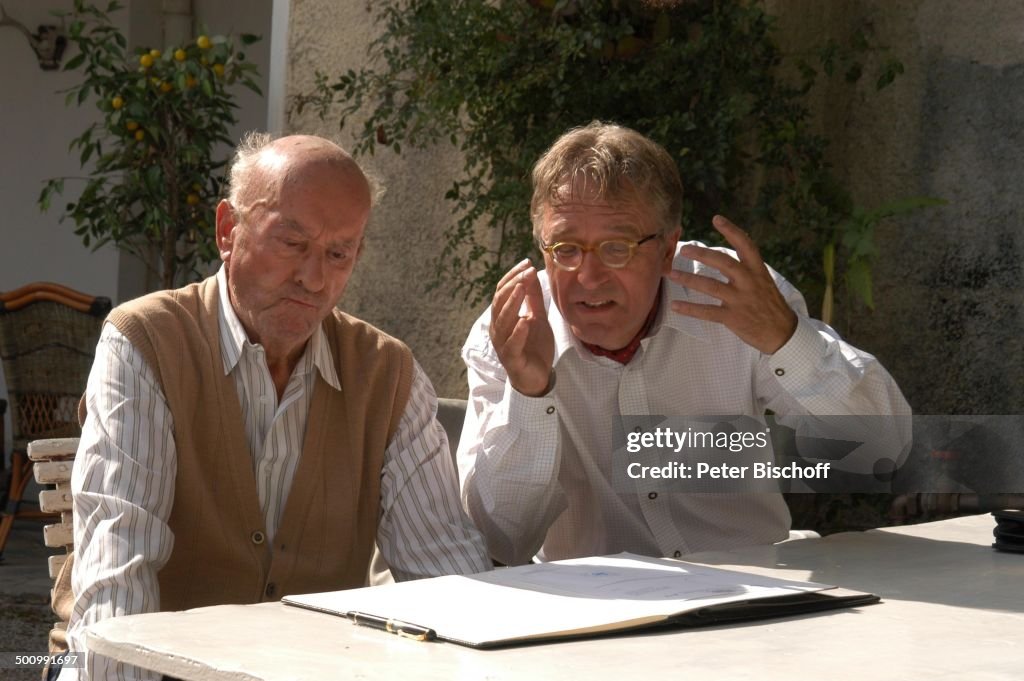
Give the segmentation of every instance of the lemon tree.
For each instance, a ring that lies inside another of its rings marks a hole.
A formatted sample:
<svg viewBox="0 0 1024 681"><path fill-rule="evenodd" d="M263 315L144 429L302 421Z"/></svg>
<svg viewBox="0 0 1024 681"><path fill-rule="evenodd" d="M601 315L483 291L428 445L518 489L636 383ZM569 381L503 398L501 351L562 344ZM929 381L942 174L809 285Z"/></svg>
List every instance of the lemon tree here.
<svg viewBox="0 0 1024 681"><path fill-rule="evenodd" d="M239 85L260 94L257 69L229 37L203 34L187 44L129 50L126 39L108 16L123 7L112 1L104 10L83 0L75 0L73 11L65 15L70 41L76 45L79 53L64 66L65 71L82 71L83 80L67 91L66 104L82 105L92 100L103 115L70 143L87 175L81 196L66 204L62 220L70 217L86 246L98 247L109 242L136 255L158 274L161 286L168 289L198 276L198 267L217 258L214 234L214 211L224 178L224 168L233 143L227 132L235 122L232 90ZM46 182L38 200L44 211L72 178L54 178ZM257 41L259 37L242 33L238 39L243 47Z"/></svg>

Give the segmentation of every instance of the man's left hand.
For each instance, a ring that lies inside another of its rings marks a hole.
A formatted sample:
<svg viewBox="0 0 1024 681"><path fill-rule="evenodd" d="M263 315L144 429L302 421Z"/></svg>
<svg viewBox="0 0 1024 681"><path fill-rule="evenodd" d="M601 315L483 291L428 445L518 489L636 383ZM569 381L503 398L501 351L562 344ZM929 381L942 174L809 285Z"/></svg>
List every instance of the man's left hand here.
<svg viewBox="0 0 1024 681"><path fill-rule="evenodd" d="M765 354L773 354L789 340L797 326L797 315L787 304L771 276L755 244L744 231L722 216L714 216L712 223L737 253L738 260L722 252L694 245L685 246L680 252L685 256L717 270L726 278L725 282L706 276L674 270L669 274L671 280L685 287L708 295L721 301L719 305L694 303L678 300L671 302L673 312L696 318L723 324L744 342Z"/></svg>

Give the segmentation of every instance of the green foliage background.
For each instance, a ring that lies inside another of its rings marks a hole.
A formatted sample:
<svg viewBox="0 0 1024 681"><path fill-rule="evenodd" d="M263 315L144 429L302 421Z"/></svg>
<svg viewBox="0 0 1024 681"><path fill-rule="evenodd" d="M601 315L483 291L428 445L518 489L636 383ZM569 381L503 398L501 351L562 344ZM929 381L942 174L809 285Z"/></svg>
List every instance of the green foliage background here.
<svg viewBox="0 0 1024 681"><path fill-rule="evenodd" d="M659 141L677 160L685 187L684 237L716 241L709 219L719 211L754 233L766 259L817 303L825 293L824 253L831 248L832 276L870 305L870 265L875 217L915 207L856 213L847 191L835 179L825 160L826 139L814 132L805 96L821 72L855 82L864 71L856 57L871 48L862 32L843 45L826 40L815 53L786 63L773 35L773 20L759 2L719 0L672 2L540 0L389 0L374 4L383 33L370 47L370 67L337 75L318 74L316 90L293 100L297 109L316 104L322 116L336 116L341 126L356 116L363 120L355 152L372 154L381 146L400 153L403 146L421 147L446 139L463 151L466 166L446 194L455 213L438 266L439 278L476 303L489 297L499 276L523 256L536 255L528 216L530 167L545 149L565 130L599 118L629 126ZM877 88L887 86L903 68L898 60L887 59L876 78ZM490 228L486 235L476 229L481 222Z"/></svg>

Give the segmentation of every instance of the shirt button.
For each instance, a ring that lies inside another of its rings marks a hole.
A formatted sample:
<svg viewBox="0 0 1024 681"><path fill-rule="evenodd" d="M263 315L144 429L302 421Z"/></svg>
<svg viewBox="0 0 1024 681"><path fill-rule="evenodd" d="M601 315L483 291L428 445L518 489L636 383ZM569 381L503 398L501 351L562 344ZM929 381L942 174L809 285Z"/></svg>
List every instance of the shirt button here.
<svg viewBox="0 0 1024 681"><path fill-rule="evenodd" d="M647 495L649 499L653 500L657 498L658 494L657 492L651 492Z"/></svg>
<svg viewBox="0 0 1024 681"><path fill-rule="evenodd" d="M785 373L785 369L781 368L775 368L774 372L776 376L783 376Z"/></svg>
<svg viewBox="0 0 1024 681"><path fill-rule="evenodd" d="M550 406L546 409L546 413L548 414L552 414L555 412L555 408L554 406Z"/></svg>
<svg viewBox="0 0 1024 681"><path fill-rule="evenodd" d="M682 555L681 551L677 550L673 552L673 557L677 558L681 556Z"/></svg>
<svg viewBox="0 0 1024 681"><path fill-rule="evenodd" d="M276 592L276 584L272 582L267 584L265 591L265 595L270 598L273 598Z"/></svg>
<svg viewBox="0 0 1024 681"><path fill-rule="evenodd" d="M265 536L262 531L256 530L251 535L251 540L254 544L258 545L263 544L265 540Z"/></svg>

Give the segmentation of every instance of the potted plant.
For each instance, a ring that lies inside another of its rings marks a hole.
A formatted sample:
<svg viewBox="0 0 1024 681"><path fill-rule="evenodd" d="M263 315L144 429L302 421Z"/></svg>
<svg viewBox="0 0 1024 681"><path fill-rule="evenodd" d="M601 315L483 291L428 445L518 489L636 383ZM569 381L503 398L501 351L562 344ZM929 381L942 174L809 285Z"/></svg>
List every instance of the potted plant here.
<svg viewBox="0 0 1024 681"><path fill-rule="evenodd" d="M142 259L162 288L171 288L199 275L198 267L217 258L214 240L214 208L223 183L222 174L232 142L227 133L234 123L232 87L237 84L259 93L257 69L229 37L203 34L188 44L172 45L162 50L139 47L129 51L125 37L108 16L123 7L114 1L103 10L83 0L75 0L73 11L63 14L68 26L69 39L79 53L65 64L64 71L82 70L84 80L67 91L66 103L80 105L92 100L102 116L71 142L70 148L78 153L85 177L49 179L41 193L38 204L45 211L70 180L85 181L80 196L67 204L61 220L70 217L85 245L95 248L110 242ZM245 33L238 38L244 47L260 39Z"/></svg>

